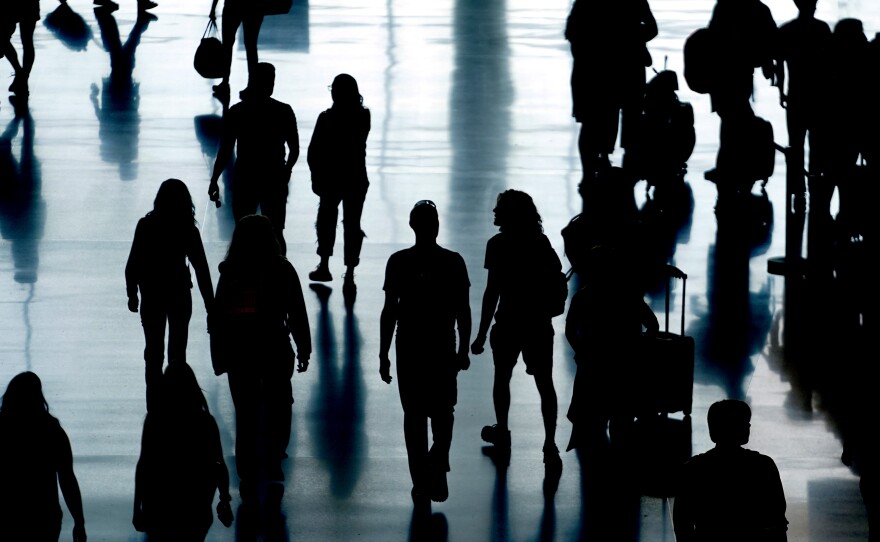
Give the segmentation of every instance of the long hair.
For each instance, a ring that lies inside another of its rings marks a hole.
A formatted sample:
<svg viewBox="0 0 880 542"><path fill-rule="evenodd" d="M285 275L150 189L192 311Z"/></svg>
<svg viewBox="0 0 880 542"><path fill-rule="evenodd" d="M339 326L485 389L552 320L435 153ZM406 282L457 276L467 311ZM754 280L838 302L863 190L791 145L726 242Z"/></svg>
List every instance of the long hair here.
<svg viewBox="0 0 880 542"><path fill-rule="evenodd" d="M360 95L357 82L351 75L343 73L335 77L331 86L331 96L333 100L333 108L355 108L363 105L363 97Z"/></svg>
<svg viewBox="0 0 880 542"><path fill-rule="evenodd" d="M510 189L498 194L495 210L496 223L501 231L522 234L543 232L542 219L531 197L526 193L518 190Z"/></svg>
<svg viewBox="0 0 880 542"><path fill-rule="evenodd" d="M257 266L270 259L282 255L282 251L273 227L269 219L262 215L248 215L239 220L236 226L224 261L228 264L238 267Z"/></svg>
<svg viewBox="0 0 880 542"><path fill-rule="evenodd" d="M41 381L35 373L27 371L18 374L10 381L0 403L0 415L7 416L27 416L32 417L40 415L49 415L49 406L43 394Z"/></svg>
<svg viewBox="0 0 880 542"><path fill-rule="evenodd" d="M150 213L170 222L177 223L189 223L196 224L195 213L195 207L190 193L185 183L179 179L169 178L160 185L154 200L153 209Z"/></svg>
<svg viewBox="0 0 880 542"><path fill-rule="evenodd" d="M163 376L161 386L162 405L168 414L175 415L209 412L207 401L194 373L191 367L185 363L168 364Z"/></svg>

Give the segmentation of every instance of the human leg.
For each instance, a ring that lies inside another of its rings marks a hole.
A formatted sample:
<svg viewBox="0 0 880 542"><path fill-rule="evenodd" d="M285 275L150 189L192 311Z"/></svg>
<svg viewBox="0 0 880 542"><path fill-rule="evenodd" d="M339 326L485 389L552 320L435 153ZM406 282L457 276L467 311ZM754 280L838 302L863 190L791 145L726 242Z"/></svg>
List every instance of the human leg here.
<svg viewBox="0 0 880 542"><path fill-rule="evenodd" d="M289 340L279 342L271 355L270 366L261 379L261 384L263 391L265 423L263 428L264 434L261 438L265 440L265 449L260 460L263 465L262 470L268 481L280 481L284 479L280 461L287 457L286 451L290 441L291 432L293 396L291 380L295 363L295 356Z"/></svg>
<svg viewBox="0 0 880 542"><path fill-rule="evenodd" d="M320 257L320 262L316 269L309 273L310 280L324 282L332 280L332 276L329 270L329 259L333 254L336 237L336 232L338 217L338 208L342 198L337 194L326 194L321 196L319 204L315 226L317 239L317 253Z"/></svg>
<svg viewBox="0 0 880 542"><path fill-rule="evenodd" d="M141 321L144 332L145 340L144 358L145 362L146 401L148 410L155 403L161 381L164 361L165 343L165 332L167 320L167 313L163 304L149 296L142 296L140 309Z"/></svg>
<svg viewBox="0 0 880 542"><path fill-rule="evenodd" d="M257 438L259 423L260 387L256 373L243 362L229 369L228 374L228 381L231 395L235 409L236 430L235 435L235 459L237 473L240 481L242 493L247 493L246 486L250 485L249 489L254 488L257 466ZM242 496L247 498L253 494Z"/></svg>
<svg viewBox="0 0 880 542"><path fill-rule="evenodd" d="M423 408L419 408L415 405L408 405L404 410L404 438L407 451L409 469L413 486L412 491L413 499L424 500L430 495L429 486L428 424L427 417Z"/></svg>
<svg viewBox="0 0 880 542"><path fill-rule="evenodd" d="M214 86L214 92L225 99L229 99L229 80L230 76L234 42L238 29L242 24L242 16L239 8L224 2L224 8L222 13L221 34L221 40L223 48L225 70L220 84Z"/></svg>
<svg viewBox="0 0 880 542"><path fill-rule="evenodd" d="M344 262L347 267L352 269L358 265L363 242L365 235L361 228L361 219L366 195L366 191L346 195L342 200L343 210L344 244Z"/></svg>
<svg viewBox="0 0 880 542"><path fill-rule="evenodd" d="M496 416L497 432L502 436L507 435L509 441L508 419L510 402L510 381L512 377L512 372L520 352L518 345L513 341L514 337L508 335L504 329L496 324L490 332L490 345L492 349L493 360L495 368L493 382L493 402Z"/></svg>
<svg viewBox="0 0 880 542"><path fill-rule="evenodd" d="M259 61L258 54L258 39L260 30L263 20L263 15L259 13L250 14L243 18L242 24L243 28L243 37L246 54L248 72L249 76L253 73Z"/></svg>
<svg viewBox="0 0 880 542"><path fill-rule="evenodd" d="M286 254L286 242L283 235L286 219L286 208L288 193L288 188L287 184L278 180L278 173L268 172L262 181L263 185L259 188L260 192L259 201L260 212L268 218L272 224L274 230L278 241L281 246L282 254Z"/></svg>
<svg viewBox="0 0 880 542"><path fill-rule="evenodd" d="M179 292L169 305L168 316L168 364L181 362L186 363L186 352L188 340L188 333L189 325L192 313L192 302L191 291L189 289Z"/></svg>
<svg viewBox="0 0 880 542"><path fill-rule="evenodd" d="M22 71L25 76L25 81L30 76L35 59L34 33L37 20L26 20L19 23L19 28L22 45Z"/></svg>

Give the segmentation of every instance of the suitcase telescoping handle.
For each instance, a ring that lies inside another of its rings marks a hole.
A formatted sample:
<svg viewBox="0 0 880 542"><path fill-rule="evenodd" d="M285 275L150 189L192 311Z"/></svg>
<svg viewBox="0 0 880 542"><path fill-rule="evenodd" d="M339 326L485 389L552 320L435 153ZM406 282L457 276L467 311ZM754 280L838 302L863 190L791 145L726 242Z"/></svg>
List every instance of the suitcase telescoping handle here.
<svg viewBox="0 0 880 542"><path fill-rule="evenodd" d="M669 332L670 300L671 282L674 277L682 280L682 292L681 335L684 336L685 322L685 312L686 286L687 274L671 264L666 264L667 283L665 305L665 331Z"/></svg>

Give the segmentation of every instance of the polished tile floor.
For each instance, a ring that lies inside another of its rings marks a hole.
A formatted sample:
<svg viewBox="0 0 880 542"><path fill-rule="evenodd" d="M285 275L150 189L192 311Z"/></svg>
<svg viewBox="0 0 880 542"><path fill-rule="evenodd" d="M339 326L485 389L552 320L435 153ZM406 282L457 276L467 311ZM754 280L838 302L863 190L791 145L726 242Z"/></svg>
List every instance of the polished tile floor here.
<svg viewBox="0 0 880 542"><path fill-rule="evenodd" d="M406 219L414 201L435 200L441 216L440 244L463 254L472 280L471 301L475 319L486 277L482 262L486 240L495 232L491 211L498 192L513 187L532 193L554 247L563 256L561 229L581 208L576 124L570 116L570 53L562 35L569 0L295 0L291 14L266 19L260 38L261 59L277 66L276 97L294 106L304 151L319 112L331 104L327 86L338 72L354 75L374 119L367 152L370 184L364 215L365 242L356 304L345 307L338 278L325 298L303 281L316 349L310 371L294 376L294 418L280 528L266 540L433 540L474 541L673 540L669 499L646 494L620 515L607 501L617 481L645 466L635 463L615 473L588 457L563 454L564 471L555 499L543 498L539 396L524 370L514 373L511 418L514 451L509 469L499 472L481 452L480 427L493 421L491 355L472 356L472 369L460 375L448 502L437 504L427 525L414 521L397 389L379 380L377 358L384 264L391 253L414 242ZM0 213L0 385L24 369L41 375L50 406L71 437L90 541L141 540L130 524L135 466L144 412L143 338L138 316L127 312L123 271L136 221L149 210L161 180L182 178L191 189L214 278L233 229L228 205L216 210L206 194L222 109L191 61L207 21L208 3L161 0L153 20L136 22L135 2L124 0L114 14L97 18L88 0L70 0L69 8L84 19L88 33L80 40L38 23L37 53L27 114L16 116L8 100L0 105L3 198ZM751 446L777 459L788 502L789 540L827 542L867 541L867 522L856 473L841 462L844 428L858 425L822 383L826 369L859 366L833 345L819 351L788 346L803 343L783 316L789 297L785 278L767 273L767 260L785 253L784 161L780 158L767 188L774 211L773 230L742 259L730 258L717 233L714 186L701 177L714 163L718 125L706 98L683 88L680 96L693 104L697 117L697 146L689 165L694 208L669 244L670 261L688 273L684 327L698 344L692 427L684 439L695 454L711 447L704 417L711 402L727 397L746 399L754 410ZM683 38L709 18L711 0L650 0L661 34L649 44L656 65L681 71ZM212 374L203 310L195 303L188 355L217 418L234 483L233 409L226 381ZM316 264L314 227L317 199L309 190L309 171L303 158L293 171L286 235L290 257L302 276ZM560 401L558 444L564 448L572 429L566 418L575 367L557 317L554 377ZM880 27L880 9L873 2L820 0L818 16L831 22L845 16L861 17L870 38ZM757 78L755 109L773 123L779 143L785 143L784 115L773 87ZM214 522L209 541L257 540L242 516L230 530ZM236 47L232 78L233 95L246 84L244 48ZM797 14L790 0L768 1L778 23ZM660 440L644 445L645 463L673 443ZM846 389L858 371L836 371L837 389ZM674 291L672 326L677 327L682 296ZM663 311L662 289L650 296L658 315ZM330 262L335 277L343 273L340 255ZM43 0L44 17L60 5ZM636 200L643 203L643 185L636 185ZM836 314L822 313L823 322L835 322ZM69 520L62 539L70 540Z"/></svg>

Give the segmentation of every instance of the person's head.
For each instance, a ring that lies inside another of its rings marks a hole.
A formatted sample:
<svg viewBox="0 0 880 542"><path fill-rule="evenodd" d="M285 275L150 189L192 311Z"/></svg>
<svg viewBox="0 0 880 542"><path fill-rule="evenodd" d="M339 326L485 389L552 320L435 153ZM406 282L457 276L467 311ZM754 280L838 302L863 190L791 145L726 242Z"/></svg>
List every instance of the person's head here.
<svg viewBox="0 0 880 542"><path fill-rule="evenodd" d="M263 261L282 254L282 250L271 222L265 215L247 215L239 220L234 231L227 251L226 260L245 265L253 264L257 265Z"/></svg>
<svg viewBox="0 0 880 542"><path fill-rule="evenodd" d="M435 241L439 231L439 219L437 209L435 203L430 200L420 200L414 206L410 213L409 224L416 236L417 242L422 241Z"/></svg>
<svg viewBox="0 0 880 542"><path fill-rule="evenodd" d="M49 407L43 394L41 381L35 373L27 371L18 374L10 381L0 403L0 413L13 416L30 416L49 413Z"/></svg>
<svg viewBox="0 0 880 542"><path fill-rule="evenodd" d="M153 205L153 212L167 219L185 221L195 221L195 207L189 191L185 183L179 179L171 178L162 182L157 192Z"/></svg>
<svg viewBox="0 0 880 542"><path fill-rule="evenodd" d="M191 367L185 363L175 363L168 365L164 372L161 385L162 403L168 413L181 414L199 412L208 412L207 402Z"/></svg>
<svg viewBox="0 0 880 542"><path fill-rule="evenodd" d="M810 17L814 15L816 10L817 2L819 0L793 0L801 16L806 16Z"/></svg>
<svg viewBox="0 0 880 542"><path fill-rule="evenodd" d="M266 98L272 95L274 91L275 79L275 66L269 63L261 62L254 67L254 72L250 74L248 86L248 93L257 98Z"/></svg>
<svg viewBox="0 0 880 542"><path fill-rule="evenodd" d="M351 75L342 73L336 76L330 88L334 107L356 107L362 105L364 98L360 95L357 82Z"/></svg>
<svg viewBox="0 0 880 542"><path fill-rule="evenodd" d="M707 419L709 430L710 438L716 445L744 445L749 441L751 412L750 407L744 401L728 399L713 403L709 409Z"/></svg>
<svg viewBox="0 0 880 542"><path fill-rule="evenodd" d="M527 193L518 190L510 189L499 194L493 211L495 215L494 222L502 232L507 231L517 233L538 233L543 232L542 219L532 199Z"/></svg>

